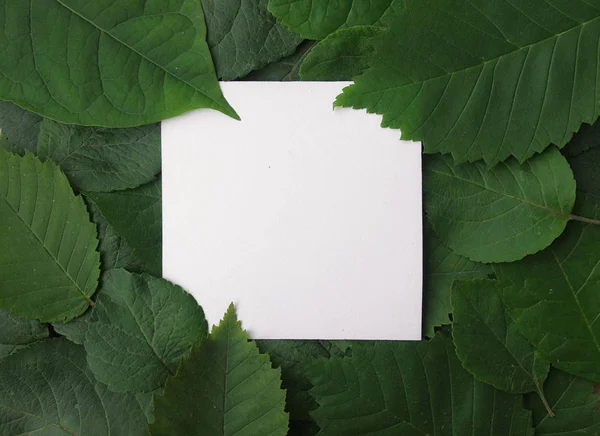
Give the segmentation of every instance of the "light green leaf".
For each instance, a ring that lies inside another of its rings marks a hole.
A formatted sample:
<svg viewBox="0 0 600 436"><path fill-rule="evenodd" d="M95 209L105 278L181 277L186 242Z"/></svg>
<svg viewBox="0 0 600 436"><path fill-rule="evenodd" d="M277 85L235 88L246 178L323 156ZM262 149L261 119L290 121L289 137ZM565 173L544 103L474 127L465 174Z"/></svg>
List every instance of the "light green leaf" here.
<svg viewBox="0 0 600 436"><path fill-rule="evenodd" d="M451 153L457 163L483 159L491 166L512 156L523 162L552 143L560 147L564 146L583 122L593 123L600 114L600 81L595 80L600 73L597 42L600 36L600 2L595 0L504 2L484 0L404 0L405 8L397 8L395 20L388 22L389 32L382 37L374 53L372 66L337 98L335 105L366 109L383 115L383 126L402 129L402 139L423 141L425 153Z"/></svg>
<svg viewBox="0 0 600 436"><path fill-rule="evenodd" d="M100 436L114 435L143 436L147 434L146 418L140 405L133 394L114 393L95 379L93 375L87 367L83 348L62 339L52 339L39 342L0 361L0 435L16 435L31 434L47 436L78 435Z"/></svg>
<svg viewBox="0 0 600 436"><path fill-rule="evenodd" d="M162 268L162 217L161 184L160 179L157 180L134 189L107 193L91 192L85 194L94 204L109 224L134 252L135 256L143 262L146 272L160 277Z"/></svg>
<svg viewBox="0 0 600 436"><path fill-rule="evenodd" d="M158 124L126 129L108 129L67 125L46 119L41 123L38 144L38 157L43 160L50 158L59 164L74 188L80 191L98 191L105 192L133 188L152 181L160 171L161 160L160 141L160 128Z"/></svg>
<svg viewBox="0 0 600 436"><path fill-rule="evenodd" d="M322 0L318 1L306 0L269 0L269 11L279 19L289 29L308 39L322 39L338 29L358 25L369 25L386 22L392 17L397 9L403 8L404 0Z"/></svg>
<svg viewBox="0 0 600 436"><path fill-rule="evenodd" d="M385 29L372 26L357 26L347 29L338 30L317 44L306 57L300 68L300 74L303 80L326 81L350 80L355 76L360 74L369 67L373 53L376 48L374 41Z"/></svg>
<svg viewBox="0 0 600 436"><path fill-rule="evenodd" d="M47 326L34 320L27 320L15 317L10 315L8 310L4 309L0 309L0 360L18 350L24 346L31 343L47 338L49 334Z"/></svg>
<svg viewBox="0 0 600 436"><path fill-rule="evenodd" d="M509 394L477 381L463 369L455 354L452 340L438 336L429 341L417 342L401 342L383 341L358 343L353 346L351 357L324 359L310 369L309 377L314 386L311 392L320 406L313 414L321 430L321 435L361 435L380 436L411 435L461 436L498 435L525 436L531 425L530 413L522 408L522 396Z"/></svg>
<svg viewBox="0 0 600 436"><path fill-rule="evenodd" d="M255 344L251 342L237 319L234 309L231 305L221 323L213 328L211 335L198 346L194 347L188 359L184 360L178 370L176 377L169 377L163 396L155 397L155 421L150 427L151 435L193 435L202 429L202 436L231 436L235 435L254 436L286 436L288 428L288 415L284 412L285 400L285 391L281 389L280 369L272 369L268 355L260 354Z"/></svg>
<svg viewBox="0 0 600 436"><path fill-rule="evenodd" d="M465 368L479 380L511 393L524 393L536 391L543 399L542 385L549 371L549 363L535 353L533 348L518 331L513 321L507 315L497 289L495 280L475 280L471 281L455 281L452 288L453 319L452 330L457 355ZM489 356L489 359L482 359L482 356Z"/></svg>
<svg viewBox="0 0 600 436"><path fill-rule="evenodd" d="M532 410L536 436L597 436L600 432L600 397L593 383L573 376L558 370L552 369L544 386L544 390L551 408L555 413L554 417L550 416L537 395L529 395L525 396L526 407Z"/></svg>
<svg viewBox="0 0 600 436"><path fill-rule="evenodd" d="M0 97L39 114L65 123L111 127L126 127L152 123L201 107L213 108L233 117L238 117L221 94L205 37L206 29L200 3L196 0L151 0L133 3L127 0L99 0L84 2L77 0L0 0L0 9L5 13L0 25L0 45L3 49L0 65Z"/></svg>
<svg viewBox="0 0 600 436"><path fill-rule="evenodd" d="M568 372L600 383L600 300L598 296L600 273L597 267L600 263L600 225L577 222L571 222L562 236L546 250L515 263L494 265L494 269L500 281L499 288L508 313L514 320L519 330L542 356L548 359L554 366ZM580 211L589 217L600 216L596 209L583 204Z"/></svg>
<svg viewBox="0 0 600 436"><path fill-rule="evenodd" d="M259 70L254 71L240 80L246 81L300 81L299 69L303 60L307 55L315 44L314 41L306 40L299 45L295 53L276 62L274 62Z"/></svg>
<svg viewBox="0 0 600 436"><path fill-rule="evenodd" d="M6 139L9 145L7 149L12 152L19 154L23 154L27 151L35 152L36 148L39 125L42 121L42 117L27 111L10 102L0 101L0 136Z"/></svg>
<svg viewBox="0 0 600 436"><path fill-rule="evenodd" d="M0 148L0 221L5 231L0 232L0 247L11 247L0 251L0 307L10 308L12 314L26 318L37 318L43 321L67 321L82 314L92 303L90 298L96 289L100 270L95 226L91 223L84 202L80 196L75 196L65 176L53 162L43 163L29 153L22 158Z"/></svg>
<svg viewBox="0 0 600 436"><path fill-rule="evenodd" d="M553 147L542 154L521 165L513 158L488 170L483 163L466 164L455 167L449 156L427 158L424 163L424 192L427 215L442 242L458 254L475 261L488 262L510 262L546 248L564 229L569 219L575 201L576 187L573 175L567 162L557 149Z"/></svg>
<svg viewBox="0 0 600 436"><path fill-rule="evenodd" d="M118 392L151 392L161 387L169 374L174 375L180 361L190 350L193 344L198 344L206 336L208 328L203 311L191 295L179 287L165 280L146 275L136 275L119 269L106 272L103 276L95 308L89 318L84 342L88 363L96 378Z"/></svg>
<svg viewBox="0 0 600 436"><path fill-rule="evenodd" d="M450 323L449 315L452 311L450 296L453 281L474 278L485 278L493 273L492 267L488 265L474 262L453 252L442 244L435 234L429 223L425 220L424 227L424 276L423 299L423 334L428 337L434 337L435 327Z"/></svg>
<svg viewBox="0 0 600 436"><path fill-rule="evenodd" d="M234 80L244 76L253 70L258 69L293 53L302 39L281 26L267 10L268 0L201 0L208 30L207 39L218 77L224 80Z"/></svg>

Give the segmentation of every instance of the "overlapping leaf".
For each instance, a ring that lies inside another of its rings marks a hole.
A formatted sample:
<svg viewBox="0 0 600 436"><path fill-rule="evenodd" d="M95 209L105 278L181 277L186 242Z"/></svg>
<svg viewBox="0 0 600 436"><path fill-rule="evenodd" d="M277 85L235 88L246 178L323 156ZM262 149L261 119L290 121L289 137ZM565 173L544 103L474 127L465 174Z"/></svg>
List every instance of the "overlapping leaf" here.
<svg viewBox="0 0 600 436"><path fill-rule="evenodd" d="M39 158L45 160L49 158L58 163L73 187L80 191L99 191L104 192L134 188L152 181L160 171L161 158L160 149L160 125L153 125L124 129L107 129L75 126L58 123L46 119L40 125L40 129L37 152Z"/></svg>
<svg viewBox="0 0 600 436"><path fill-rule="evenodd" d="M424 193L427 214L442 242L459 254L476 261L487 262L507 262L516 260L545 248L564 230L575 202L576 187L573 175L567 162L557 149L553 147L521 166L514 158L488 170L483 163L466 164L454 167L450 156L428 157L424 163Z"/></svg>
<svg viewBox="0 0 600 436"><path fill-rule="evenodd" d="M99 254L96 250L98 244L95 226L91 223L82 197L74 195L66 177L53 162L42 162L29 153L22 157L0 149L0 221L5 231L0 232L0 286L0 307L10 308L12 314L27 318L37 318L43 321L67 321L83 313L92 303L90 298L96 289L99 275Z"/></svg>
<svg viewBox="0 0 600 436"><path fill-rule="evenodd" d="M8 150L15 153L22 154L27 151L35 152L39 129L39 125L42 121L42 117L24 110L18 106L10 102L0 101L0 135L8 141Z"/></svg>
<svg viewBox="0 0 600 436"><path fill-rule="evenodd" d="M589 151L594 148L600 146L600 122L596 121L593 125L586 124L582 124L579 130L573 137L563 151L564 154L569 158L575 157L580 154Z"/></svg>
<svg viewBox="0 0 600 436"><path fill-rule="evenodd" d="M245 81L297 81L301 80L299 73L300 67L303 61L314 45L314 42L306 40L299 45L297 49L293 54L282 59L277 62L272 63L259 70L254 71L241 79Z"/></svg>
<svg viewBox="0 0 600 436"><path fill-rule="evenodd" d="M89 365L96 377L116 392L151 392L161 387L169 374L174 375L181 358L186 355L194 344L198 344L207 335L207 326L203 311L192 296L179 287L165 280L145 275L132 274L124 270L116 269L104 273L95 308L88 320L84 343Z"/></svg>
<svg viewBox="0 0 600 436"><path fill-rule="evenodd" d="M237 435L260 436L266 435L285 436L288 430L288 415L284 412L285 400L285 391L281 389L280 369L272 369L268 356L260 353L254 343L250 342L237 319L234 309L231 305L221 323L213 328L211 335L198 347L194 348L188 359L184 360L175 377L168 378L164 396L155 397L155 421L150 428L152 436L180 434L184 435L197 434L200 429L205 436L230 436Z"/></svg>
<svg viewBox="0 0 600 436"><path fill-rule="evenodd" d="M0 98L12 101L23 107L50 118L67 123L121 127L146 124L168 118L199 107L209 107L235 117L235 113L220 92L206 39L206 28L200 4L197 0L151 1L133 3L126 0L97 0L91 3L74 0L1 0L0 8L4 13L0 26Z"/></svg>
<svg viewBox="0 0 600 436"><path fill-rule="evenodd" d="M0 417L0 434L7 435L33 434L54 435L106 435L110 434L119 435L142 436L147 434L146 425L146 418L140 405L133 394L114 393L95 379L93 375L87 367L83 348L62 339L52 339L39 342L8 357L0 362Z"/></svg>
<svg viewBox="0 0 600 436"><path fill-rule="evenodd" d="M575 0L568 2L533 0L523 3L476 0L404 0L405 9L398 9L386 35L381 37L370 68L337 98L336 105L367 109L383 115L383 126L402 129L402 139L423 141L425 153L451 153L457 163L482 159L491 165L505 160L512 155L522 162L552 143L560 147L565 145L582 122L593 123L600 114L600 107L597 103L600 92L598 52L598 41L600 37L600 3L596 0ZM314 3L305 1L294 7L299 8Z"/></svg>
<svg viewBox="0 0 600 436"><path fill-rule="evenodd" d="M354 344L351 357L323 360L313 367L309 375L314 387L311 391L320 406L313 414L321 430L321 435L419 435L456 436L503 435L520 436L527 435L531 426L530 413L523 409L521 396L509 394L477 381L465 371L454 353L454 346L451 340L438 336L427 342L372 342Z"/></svg>
<svg viewBox="0 0 600 436"><path fill-rule="evenodd" d="M47 338L49 333L46 325L34 320L26 320L12 316L7 309L0 309L0 359L5 357L20 349L24 346L31 343Z"/></svg>

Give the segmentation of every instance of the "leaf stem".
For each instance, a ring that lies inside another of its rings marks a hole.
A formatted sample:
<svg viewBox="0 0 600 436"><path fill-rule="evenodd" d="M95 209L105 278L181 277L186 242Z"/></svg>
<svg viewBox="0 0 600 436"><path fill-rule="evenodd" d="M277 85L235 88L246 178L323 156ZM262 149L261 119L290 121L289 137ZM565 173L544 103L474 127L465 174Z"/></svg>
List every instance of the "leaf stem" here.
<svg viewBox="0 0 600 436"><path fill-rule="evenodd" d="M585 217L583 217L573 214L569 214L571 215L568 215L569 220L571 220L583 222L596 225L600 225L600 220L593 219Z"/></svg>
<svg viewBox="0 0 600 436"><path fill-rule="evenodd" d="M538 387L537 392L537 393L541 400L547 412L549 417L555 417L555 415L546 399L542 389Z"/></svg>

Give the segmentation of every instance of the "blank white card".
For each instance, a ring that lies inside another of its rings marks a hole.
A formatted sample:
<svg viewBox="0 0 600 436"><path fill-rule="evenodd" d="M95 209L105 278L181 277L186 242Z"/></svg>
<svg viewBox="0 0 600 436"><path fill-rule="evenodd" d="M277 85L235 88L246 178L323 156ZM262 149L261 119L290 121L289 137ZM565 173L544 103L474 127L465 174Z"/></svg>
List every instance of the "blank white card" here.
<svg viewBox="0 0 600 436"><path fill-rule="evenodd" d="M421 144L399 141L400 131L380 128L381 116L331 106L347 82L231 82L220 84L227 99L241 117L239 122L213 110L198 110L162 123L163 251L163 276L190 291L203 308L210 324L217 324L232 301L244 326L254 339L375 339L416 340L421 338L422 264Z"/></svg>

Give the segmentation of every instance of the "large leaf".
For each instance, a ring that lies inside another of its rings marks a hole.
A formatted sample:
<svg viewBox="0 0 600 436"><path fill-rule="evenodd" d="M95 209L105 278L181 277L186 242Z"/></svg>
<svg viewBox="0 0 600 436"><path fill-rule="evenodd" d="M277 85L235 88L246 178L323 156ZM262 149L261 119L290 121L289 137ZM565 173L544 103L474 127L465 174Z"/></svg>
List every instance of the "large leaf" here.
<svg viewBox="0 0 600 436"><path fill-rule="evenodd" d="M27 111L10 102L0 101L0 135L7 140L9 145L8 150L20 154L29 151L36 151L37 138L42 117Z"/></svg>
<svg viewBox="0 0 600 436"><path fill-rule="evenodd" d="M299 69L303 61L314 45L314 41L306 40L299 45L297 49L293 54L282 59L276 62L274 62L259 70L254 71L241 79L245 81L300 81Z"/></svg>
<svg viewBox="0 0 600 436"><path fill-rule="evenodd" d="M57 162L69 179L73 187L80 191L103 191L103 192L133 188L152 181L160 171L161 160L160 141L160 128L158 124L126 129L106 129L90 127L81 127L54 122L46 119L41 123L37 151L38 157L43 160L49 158Z"/></svg>
<svg viewBox="0 0 600 436"><path fill-rule="evenodd" d="M582 122L593 123L600 114L600 81L596 80L600 70L598 59L598 40L600 36L600 2L596 0L506 2L483 0L404 0L405 9L398 8L395 20L389 24L389 32L382 37L374 53L371 67L338 97L335 105L366 109L383 115L383 126L402 129L402 139L423 141L425 153L451 153L457 163L483 159L490 165L503 161L512 155L522 162L552 143L563 147Z"/></svg>
<svg viewBox="0 0 600 436"><path fill-rule="evenodd" d="M4 358L28 344L47 338L49 334L47 326L38 322L39 321L21 319L10 315L8 310L4 309L0 309L0 359Z"/></svg>
<svg viewBox="0 0 600 436"><path fill-rule="evenodd" d="M543 398L542 386L549 370L549 363L537 355L533 348L518 331L513 321L508 317L496 287L496 280L454 281L452 292L453 320L452 329L457 355L465 368L478 379L500 389L514 393L536 392ZM489 358L482 359L482 355Z"/></svg>
<svg viewBox="0 0 600 436"><path fill-rule="evenodd" d="M442 244L435 234L429 223L425 220L424 227L424 276L423 299L423 334L428 337L433 337L435 327L450 323L449 315L452 311L450 296L453 281L474 278L485 278L493 273L491 266L474 262L455 253Z"/></svg>
<svg viewBox="0 0 600 436"><path fill-rule="evenodd" d="M152 123L200 107L210 107L232 116L237 116L220 92L206 39L206 28L199 0L185 0L132 2L128 0L97 0L89 3L76 0L0 0L0 10L5 11L0 26L0 97L47 117L67 123L113 127L123 127Z"/></svg>
<svg viewBox="0 0 600 436"><path fill-rule="evenodd" d="M87 197L92 200L108 223L134 252L135 256L143 262L146 272L157 276L161 276L162 264L162 216L161 185L160 178L158 180L134 189L105 193L96 192L86 193Z"/></svg>
<svg viewBox="0 0 600 436"><path fill-rule="evenodd" d="M488 170L483 163L466 164L455 167L449 156L427 158L424 163L424 194L427 214L442 242L459 254L476 261L487 262L510 262L546 248L564 229L569 219L575 201L576 187L573 175L567 162L554 146L542 154L520 166L514 158Z"/></svg>
<svg viewBox="0 0 600 436"><path fill-rule="evenodd" d="M375 436L414 435L459 436L500 435L523 436L527 434L531 424L530 414L523 409L521 396L509 394L477 381L463 369L454 352L454 346L451 340L437 336L430 341L418 342L396 342L384 341L359 343L352 347L352 357L324 359L312 368L309 374L314 387L311 391L320 406L313 414L321 430L321 435L366 435Z"/></svg>
<svg viewBox="0 0 600 436"><path fill-rule="evenodd" d="M133 394L114 393L96 379L87 367L83 348L62 339L53 339L39 342L0 361L0 435L18 435L29 434L54 436L69 435L85 435L96 436L115 435L142 436L147 434L144 411Z"/></svg>
<svg viewBox="0 0 600 436"><path fill-rule="evenodd" d="M206 336L208 327L202 309L190 294L166 280L144 275L136 275L120 269L115 269L104 274L94 310L89 318L84 342L88 362L97 379L105 383L114 391L141 392L151 392L161 387L169 374L174 375L181 358L188 353L193 345L198 343Z"/></svg>
<svg viewBox="0 0 600 436"><path fill-rule="evenodd" d="M520 331L533 345L535 349L559 369L600 382L600 305L599 292L600 272L598 268L600 261L600 225L580 222L571 222L564 233L552 246L540 253L526 258L519 262L495 265L494 269L500 281L503 301ZM584 204L580 209L583 214L591 217L600 215L597 209Z"/></svg>
<svg viewBox="0 0 600 436"><path fill-rule="evenodd" d="M573 376L558 370L552 369L544 386L544 390L551 408L555 413L555 417L551 417L537 395L526 395L525 400L526 407L532 410L536 436L597 436L600 432L600 397L593 383Z"/></svg>
<svg viewBox="0 0 600 436"><path fill-rule="evenodd" d="M83 313L92 303L90 297L95 292L99 275L99 254L96 250L98 244L95 226L91 223L82 197L74 195L66 177L52 161L43 163L29 153L22 158L0 148L0 221L5 230L0 233L0 307L10 308L12 314L27 318L38 318L42 321L66 321Z"/></svg>
<svg viewBox="0 0 600 436"><path fill-rule="evenodd" d="M269 0L269 10L289 29L308 39L322 39L336 30L347 26L368 25L389 21L390 17L394 17L395 10L403 8L404 0L322 0L318 1L306 0Z"/></svg>
<svg viewBox="0 0 600 436"><path fill-rule="evenodd" d="M208 30L207 40L215 65L218 77L224 80L233 80L244 76L253 70L258 69L293 53L302 39L297 35L288 31L276 22L275 18L267 11L268 0L201 0Z"/></svg>
<svg viewBox="0 0 600 436"><path fill-rule="evenodd" d="M272 369L268 355L261 354L253 342L248 341L248 337L238 321L231 305L221 323L213 328L211 335L198 346L194 347L188 359L184 360L175 377L169 377L163 396L155 397L155 421L150 428L152 435L188 435L197 434L201 428L203 436L231 436L235 435L254 436L286 436L288 428L288 415L284 412L285 400L285 391L281 389L280 369Z"/></svg>

